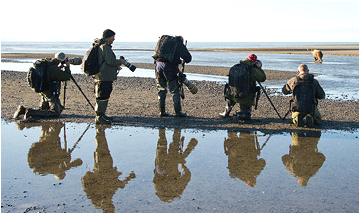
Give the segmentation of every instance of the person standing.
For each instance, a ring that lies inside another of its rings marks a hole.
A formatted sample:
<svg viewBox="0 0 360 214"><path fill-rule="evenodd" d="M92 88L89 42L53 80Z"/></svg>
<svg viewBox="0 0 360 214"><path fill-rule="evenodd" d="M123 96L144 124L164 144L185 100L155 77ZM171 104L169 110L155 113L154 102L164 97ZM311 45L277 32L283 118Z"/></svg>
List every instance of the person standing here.
<svg viewBox="0 0 360 214"><path fill-rule="evenodd" d="M95 123L100 124L110 124L113 118L105 116L105 113L107 108L110 95L113 89L113 81L117 79L117 76L121 68L120 66L125 63L125 59L117 59L112 49L112 45L115 40L115 32L109 29L105 29L103 33L102 39L95 39L94 44L92 45L98 44L100 45L98 57L100 68L97 74L93 75L95 86L96 103L95 110L96 114Z"/></svg>
<svg viewBox="0 0 360 214"><path fill-rule="evenodd" d="M307 127L312 127L312 126L321 124L321 115L318 109L318 99L325 99L325 93L323 89L313 75L309 74L309 70L306 64L302 64L298 66L298 75L292 78L283 86L282 91L285 94L293 94L293 100L292 98L290 109L292 113L292 121L298 128L304 125L303 117L306 117ZM305 86L309 86L310 90L299 89L301 90L295 90L295 88L300 83ZM300 97L302 93L306 93L305 96Z"/></svg>
<svg viewBox="0 0 360 214"><path fill-rule="evenodd" d="M241 60L239 64L235 65L236 66L238 65L245 70L250 70L249 78L247 83L245 83L249 85L249 92L243 97L238 97L234 96L231 91L227 91L224 95L226 99L228 99L227 105L224 112L218 114L222 117L228 117L233 107L238 102L240 106L240 112L237 112L237 118L240 120L251 120L251 115L252 107L255 103L256 93L259 93L259 89L256 86L256 82L264 82L266 79L266 73L261 69L262 65L260 61L261 60L257 60L257 56L254 54L250 54L245 60Z"/></svg>
<svg viewBox="0 0 360 214"><path fill-rule="evenodd" d="M168 88L170 92L173 96L174 109L177 117L187 117L186 113L182 112L180 92L180 84L178 80L178 76L180 72L179 69L179 64L181 64L181 59L188 63L192 60L192 57L186 46L183 44L184 40L180 35L178 38L177 46L173 62L165 61L155 61L156 78L156 82L158 91L158 98L159 102L160 116L165 117L170 115L165 109L165 104L167 89Z"/></svg>
<svg viewBox="0 0 360 214"><path fill-rule="evenodd" d="M31 117L38 117L42 118L55 117L59 117L62 112L64 108L61 104L59 97L60 95L61 81L65 81L70 80L71 73L70 68L70 61L67 59L65 54L61 52L55 54L54 58L46 58L39 60L34 63L34 68L30 69L40 69L42 77L41 80L41 88L38 92L41 96L40 108L38 109L27 108L21 105L18 108L13 117L15 119L19 119L20 116L24 115L24 119L27 119Z"/></svg>

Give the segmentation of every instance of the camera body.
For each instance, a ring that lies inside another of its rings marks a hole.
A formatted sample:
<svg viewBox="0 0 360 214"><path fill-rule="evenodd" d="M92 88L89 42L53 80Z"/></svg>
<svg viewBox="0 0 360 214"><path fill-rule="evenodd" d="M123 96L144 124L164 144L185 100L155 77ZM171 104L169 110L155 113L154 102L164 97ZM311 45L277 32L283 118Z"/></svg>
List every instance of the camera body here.
<svg viewBox="0 0 360 214"><path fill-rule="evenodd" d="M133 65L127 61L125 61L124 65L128 68L133 72L136 70L136 66ZM120 59L124 59L124 60L126 59L122 56L120 56Z"/></svg>

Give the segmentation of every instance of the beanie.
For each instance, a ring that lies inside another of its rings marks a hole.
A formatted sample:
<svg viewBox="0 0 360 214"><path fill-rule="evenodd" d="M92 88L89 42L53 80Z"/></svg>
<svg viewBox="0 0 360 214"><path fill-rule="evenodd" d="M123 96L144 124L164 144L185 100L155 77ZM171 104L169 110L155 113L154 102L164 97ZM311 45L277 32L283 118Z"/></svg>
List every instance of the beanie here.
<svg viewBox="0 0 360 214"><path fill-rule="evenodd" d="M103 37L102 38L104 39L112 36L115 35L115 32L109 29L106 29L103 33Z"/></svg>
<svg viewBox="0 0 360 214"><path fill-rule="evenodd" d="M255 62L257 60L257 56L255 54L251 54L246 58L248 59L252 62Z"/></svg>

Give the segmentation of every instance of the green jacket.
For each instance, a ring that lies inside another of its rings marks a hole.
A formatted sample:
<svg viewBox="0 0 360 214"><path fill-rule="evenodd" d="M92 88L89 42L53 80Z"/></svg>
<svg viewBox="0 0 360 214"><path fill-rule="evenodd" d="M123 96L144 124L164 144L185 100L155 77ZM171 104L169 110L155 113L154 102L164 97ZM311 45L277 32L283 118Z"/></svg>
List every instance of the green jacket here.
<svg viewBox="0 0 360 214"><path fill-rule="evenodd" d="M247 60L241 60L240 63L245 64L252 66L252 67L250 74L250 85L256 86L256 81L260 82L264 82L266 79L266 75L264 71L260 68L253 67L252 64L252 62L246 59ZM250 93L247 97L243 98L238 98L226 97L233 101L239 103L249 106L255 105L255 97L256 93Z"/></svg>
<svg viewBox="0 0 360 214"><path fill-rule="evenodd" d="M251 82L256 84L256 81L260 82L264 82L266 80L266 76L264 71L260 68L252 67L251 73L250 74ZM246 64L252 66L252 62L248 60L241 60L240 63Z"/></svg>
<svg viewBox="0 0 360 214"><path fill-rule="evenodd" d="M70 71L69 67L65 66L64 65L65 71L64 71L60 68L58 66L60 62L55 58L51 58L49 61L49 67L47 73L48 80L49 82L54 81L65 81L70 80L71 71Z"/></svg>
<svg viewBox="0 0 360 214"><path fill-rule="evenodd" d="M100 45L98 56L99 64L100 66L99 73L95 74L94 77L95 82L106 81L113 81L117 79L118 69L118 67L123 63L118 59L116 59L116 55L114 53L112 49L112 46L107 44L101 44L105 41L101 40L96 40L95 43L100 43Z"/></svg>

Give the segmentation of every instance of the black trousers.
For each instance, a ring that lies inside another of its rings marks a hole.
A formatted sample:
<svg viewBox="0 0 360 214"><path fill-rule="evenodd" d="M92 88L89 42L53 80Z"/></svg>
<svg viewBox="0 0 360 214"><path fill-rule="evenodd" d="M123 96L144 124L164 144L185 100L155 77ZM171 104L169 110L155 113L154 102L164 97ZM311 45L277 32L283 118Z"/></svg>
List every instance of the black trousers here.
<svg viewBox="0 0 360 214"><path fill-rule="evenodd" d="M113 81L102 81L98 82L95 82L94 91L96 96L96 100L106 100L110 98L110 95L113 89Z"/></svg>

